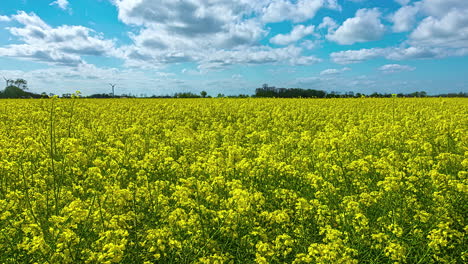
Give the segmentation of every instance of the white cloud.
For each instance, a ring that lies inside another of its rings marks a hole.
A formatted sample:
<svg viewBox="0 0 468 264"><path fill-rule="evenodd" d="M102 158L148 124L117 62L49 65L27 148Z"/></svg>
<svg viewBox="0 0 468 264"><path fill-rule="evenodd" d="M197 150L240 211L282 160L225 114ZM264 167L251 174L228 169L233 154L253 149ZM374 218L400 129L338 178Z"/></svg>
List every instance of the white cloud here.
<svg viewBox="0 0 468 264"><path fill-rule="evenodd" d="M320 72L321 77L322 76L327 75L334 75L342 73L348 71L352 70L351 69L347 67L345 67L341 69L327 69Z"/></svg>
<svg viewBox="0 0 468 264"><path fill-rule="evenodd" d="M88 28L80 26L71 26L65 25L54 28L48 25L34 13L28 14L20 10L17 15L13 15L12 19L23 25L22 27L13 27L7 28L11 34L17 37L24 44L16 44L0 47L0 55L3 56L15 57L49 63L73 66L83 63L81 56L89 55L96 56L111 56L114 49L114 41L110 40L106 40L100 35Z"/></svg>
<svg viewBox="0 0 468 264"><path fill-rule="evenodd" d="M255 44L268 33L257 18L243 19L247 15L260 10L262 1L249 1L245 0L235 1L221 0L217 1L201 0L196 2L187 0L176 1L168 0L156 1L144 0L139 1L125 0L115 1L119 14L119 19L126 24L141 26L140 31L136 34L130 35L135 44L121 49L128 65L136 66L141 65L160 65L168 63L199 60L207 50L230 49L243 46L250 46Z"/></svg>
<svg viewBox="0 0 468 264"><path fill-rule="evenodd" d="M313 34L315 29L315 26L311 25L313 26L296 25L290 33L286 35L282 34L279 34L270 39L270 42L274 44L281 45L287 45L295 42L305 37L306 36Z"/></svg>
<svg viewBox="0 0 468 264"><path fill-rule="evenodd" d="M419 59L425 59L440 58L455 55L450 53L439 48L415 47L408 47L406 48L390 48L384 49L384 57L391 60L398 60Z"/></svg>
<svg viewBox="0 0 468 264"><path fill-rule="evenodd" d="M329 17L324 17L321 24L319 24L318 29L328 29L328 34L332 34L337 27L338 29L338 25L335 20Z"/></svg>
<svg viewBox="0 0 468 264"><path fill-rule="evenodd" d="M57 5L60 9L67 10L69 6L69 4L68 0L59 0L55 1L49 4L52 5Z"/></svg>
<svg viewBox="0 0 468 264"><path fill-rule="evenodd" d="M157 1L147 0L141 0L137 1L131 0L117 0L115 3L119 11L118 15L120 20L127 24L150 26L163 26L176 34L187 35L195 35L222 32L224 26L240 18L240 16L252 10L253 6L244 1L239 1L235 3L228 1L210 1L206 0L196 1L182 0L178 1L166 0Z"/></svg>
<svg viewBox="0 0 468 264"><path fill-rule="evenodd" d="M385 27L380 20L381 13L375 8L373 9L361 9L356 12L356 16L352 18L348 18L336 31L332 33L327 35L327 39L331 40L344 45L348 45L360 42L365 42L372 41L380 39L383 35L385 31Z"/></svg>
<svg viewBox="0 0 468 264"><path fill-rule="evenodd" d="M415 25L416 23L416 16L420 10L420 8L419 3L418 5L408 6L404 6L399 9L396 13L391 16L390 20L394 23L393 28L392 28L394 32L403 32L411 30Z"/></svg>
<svg viewBox="0 0 468 264"><path fill-rule="evenodd" d="M6 48L0 47L0 56L10 57L14 57L22 59L26 59L54 64L68 66L75 66L84 62L79 56L71 54L67 54L53 50L51 50L46 47L35 47L28 45L20 44L7 46Z"/></svg>
<svg viewBox="0 0 468 264"><path fill-rule="evenodd" d="M29 14L23 11L19 11L16 15L11 16L12 19L18 22L23 25L33 27L48 29L50 28L43 20L34 13L29 13Z"/></svg>
<svg viewBox="0 0 468 264"><path fill-rule="evenodd" d="M7 22L11 21L10 17L6 16L0 15L0 22Z"/></svg>
<svg viewBox="0 0 468 264"><path fill-rule="evenodd" d="M274 0L265 7L263 8L262 13L263 13L262 20L267 23L278 22L289 20L293 21L295 23L303 22L314 17L318 10L322 8L327 8L336 10L340 10L341 8L336 0L299 0L295 1L285 0Z"/></svg>
<svg viewBox="0 0 468 264"><path fill-rule="evenodd" d="M417 68L410 66L406 65L394 64L386 64L388 65L384 65L378 68L381 71L385 73L396 73L406 71L413 71Z"/></svg>
<svg viewBox="0 0 468 264"><path fill-rule="evenodd" d="M410 35L409 42L414 45L435 47L456 48L468 48L468 9L464 10L453 9L440 18L430 16L424 19Z"/></svg>
<svg viewBox="0 0 468 264"><path fill-rule="evenodd" d="M203 45L215 46L226 45L223 48L255 43L268 33L264 23L275 22L290 20L294 22L300 22L312 18L319 9L324 8L339 9L336 0L300 0L296 1L286 0L261 0L257 1L243 0L236 1L226 0L196 0L182 0L178 1L168 0L155 1L149 0L116 0L115 4L118 9L118 17L123 23L145 27L146 32L153 30L155 35L162 35L159 39L167 39L167 36L174 36L179 39L184 38L191 42L198 42L193 45L198 46ZM174 41L168 40L167 42L174 43Z"/></svg>
<svg viewBox="0 0 468 264"><path fill-rule="evenodd" d="M341 64L347 64L356 63L376 58L382 56L384 50L380 48L372 48L372 49L350 50L331 53L331 58L333 62Z"/></svg>
<svg viewBox="0 0 468 264"><path fill-rule="evenodd" d="M338 0L324 0L324 7L328 9L340 11L342 10L342 7L339 5Z"/></svg>
<svg viewBox="0 0 468 264"><path fill-rule="evenodd" d="M416 27L410 34L407 40L399 47L378 48L344 51L332 53L331 57L334 62L344 64L355 63L377 58L384 58L392 60L425 59L442 58L452 56L463 56L468 55L468 16L468 1L462 0L423 0L410 6L405 6L399 9L391 18L394 22L393 30L397 32L402 32L411 30L415 25ZM421 16L426 15L426 17L416 25L417 16Z"/></svg>
<svg viewBox="0 0 468 264"><path fill-rule="evenodd" d="M454 11L456 10L461 11L465 10L465 12L468 8L468 1L464 0L422 0L421 2L422 8L426 14L440 18L446 16L450 11Z"/></svg>
<svg viewBox="0 0 468 264"><path fill-rule="evenodd" d="M230 50L220 50L208 52L202 60L201 67L204 68L214 68L236 64L249 64L282 63L286 63L292 65L306 65L316 63L321 61L321 59L311 56L301 56L302 49L294 46L287 46L289 47L275 49L268 47L250 47L242 49Z"/></svg>
<svg viewBox="0 0 468 264"><path fill-rule="evenodd" d="M451 52L438 48L414 47L390 47L388 48L376 48L356 50L349 50L345 51L335 52L330 55L333 62L340 64L348 64L357 63L373 59L380 58L385 58L391 60L425 59L436 58L440 58L449 56L453 56L458 55L453 52Z"/></svg>
<svg viewBox="0 0 468 264"><path fill-rule="evenodd" d="M462 0L423 0L408 6L404 6L400 9L390 18L394 23L393 30L396 32L404 32L415 28L410 34L408 38L402 45L409 45L409 48L392 48L393 52L389 53L385 56L391 59L418 58L441 58L449 56L463 56L468 54L468 16L468 1ZM421 16L426 17L416 24L416 19Z"/></svg>
<svg viewBox="0 0 468 264"><path fill-rule="evenodd" d="M303 49L295 46L290 46L282 48L273 48L265 46L242 46L232 49L221 49L209 48L205 50L200 50L188 49L184 51L174 50L170 51L166 50L158 50L144 49L134 46L122 47L123 56L126 60L126 66L132 67L157 68L164 66L164 64L182 62L195 62L199 64L199 68L204 70L209 69L218 69L237 64L243 65L266 64L277 64L302 65L313 64L321 61L321 59L311 56L302 56Z"/></svg>
<svg viewBox="0 0 468 264"><path fill-rule="evenodd" d="M210 34L205 34L190 36L183 34L176 34L163 26L159 27L150 27L141 29L138 35L131 34L130 36L133 40L136 46L143 48L162 50L176 50L185 51L191 49L195 49L218 48L227 49L243 45L249 45L255 43L261 38L266 35L266 31L254 20L248 20L236 24L226 25L223 31Z"/></svg>
<svg viewBox="0 0 468 264"><path fill-rule="evenodd" d="M307 50L311 50L314 49L319 46L322 42L321 40L317 40L313 41L309 40L305 40L300 43L300 47L302 47Z"/></svg>
<svg viewBox="0 0 468 264"><path fill-rule="evenodd" d="M285 5L293 7L311 7L315 5L319 8L337 6L336 0L300 0L296 3L284 1L261 0L257 1L243 0L236 1L226 0L182 0L178 1L168 0L155 1L145 0L118 0L114 2L118 9L119 19L126 24L138 26L136 34L130 34L133 44L119 48L121 56L125 59L127 66L146 67L159 67L169 63L188 62L195 62L206 68L215 68L230 65L235 61L242 64L273 63L300 64L316 62L316 58L301 56L302 48L293 48L275 49L260 45L260 41L268 35L268 29L265 24L265 19L269 21L268 16L272 15L274 5ZM282 45L287 45L301 39L307 35L313 33L314 26L296 26L291 34L275 36L270 42ZM280 55L293 50L290 58ZM293 20L289 13L282 18ZM310 12L310 10L296 9L300 12Z"/></svg>

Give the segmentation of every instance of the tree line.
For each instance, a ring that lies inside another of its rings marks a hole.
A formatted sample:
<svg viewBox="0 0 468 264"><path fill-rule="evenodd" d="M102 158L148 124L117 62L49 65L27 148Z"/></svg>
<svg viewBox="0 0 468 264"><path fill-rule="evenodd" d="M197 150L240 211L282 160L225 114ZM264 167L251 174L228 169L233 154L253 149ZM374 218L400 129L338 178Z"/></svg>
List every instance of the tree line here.
<svg viewBox="0 0 468 264"><path fill-rule="evenodd" d="M369 94L359 93L355 93L352 91L342 93L334 91L328 92L321 90L310 89L294 88L277 88L273 86L268 86L268 84L264 84L261 88L256 89L254 97L288 98L352 98L371 97L375 98L398 97L468 97L468 93L461 92L459 93L453 93L441 94L430 96L424 91L420 91L408 93L400 93L396 94L388 93L380 93L376 92Z"/></svg>
<svg viewBox="0 0 468 264"><path fill-rule="evenodd" d="M375 92L370 94L347 92L343 93L334 91L328 92L322 90L295 88L281 88L271 87L265 84L261 88L257 88L254 95L241 94L237 95L230 95L226 96L220 93L215 97L244 98L250 97L265 98L352 98L371 97L375 98L396 97L468 97L468 93L464 92L456 93L448 93L429 96L425 91L421 91L409 93L400 93L396 94L384 93L379 93ZM48 94L44 92L40 94L33 93L28 91L28 82L23 79L19 79L13 80L4 78L6 82L6 86L4 90L0 92L0 98L48 98L55 95L51 93ZM90 98L213 98L205 91L201 91L199 94L191 92L181 92L170 95L153 95L149 96L142 94L140 96L128 94L114 95L114 88L111 93L99 93L81 97ZM61 94L61 98L72 98L72 93Z"/></svg>

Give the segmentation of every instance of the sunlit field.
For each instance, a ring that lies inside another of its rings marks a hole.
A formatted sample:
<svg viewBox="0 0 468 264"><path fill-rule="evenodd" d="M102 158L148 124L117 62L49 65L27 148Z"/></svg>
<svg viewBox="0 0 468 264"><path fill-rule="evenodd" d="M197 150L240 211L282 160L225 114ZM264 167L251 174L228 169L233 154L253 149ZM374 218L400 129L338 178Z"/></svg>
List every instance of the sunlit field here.
<svg viewBox="0 0 468 264"><path fill-rule="evenodd" d="M55 99L0 100L0 263L360 263L466 263L468 259L467 223L468 213L468 99L421 98L351 99L105 99Z"/></svg>

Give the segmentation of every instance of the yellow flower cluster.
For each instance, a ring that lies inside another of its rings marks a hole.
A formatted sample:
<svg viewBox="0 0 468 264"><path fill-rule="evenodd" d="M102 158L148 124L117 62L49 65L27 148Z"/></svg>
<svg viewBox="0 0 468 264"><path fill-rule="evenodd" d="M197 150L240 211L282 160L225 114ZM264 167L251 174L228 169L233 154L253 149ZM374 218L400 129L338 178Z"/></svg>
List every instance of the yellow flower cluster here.
<svg viewBox="0 0 468 264"><path fill-rule="evenodd" d="M98 100L80 98L79 92L70 99L0 100L0 263L358 263L467 263L468 174L468 100L435 98L345 99L142 99Z"/></svg>

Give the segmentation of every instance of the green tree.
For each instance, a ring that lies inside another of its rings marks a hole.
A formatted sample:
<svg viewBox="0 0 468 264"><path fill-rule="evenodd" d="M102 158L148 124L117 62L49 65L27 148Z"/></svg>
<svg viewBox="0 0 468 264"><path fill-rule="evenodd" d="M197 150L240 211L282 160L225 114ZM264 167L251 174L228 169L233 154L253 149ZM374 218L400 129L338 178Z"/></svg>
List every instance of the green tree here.
<svg viewBox="0 0 468 264"><path fill-rule="evenodd" d="M28 93L16 86L12 85L9 86L4 89L2 96L6 98L16 98L27 97L29 93Z"/></svg>
<svg viewBox="0 0 468 264"><path fill-rule="evenodd" d="M27 81L24 79L19 78L15 80L11 80L5 79L7 83L7 86L0 95L1 98L38 98L41 96L40 95L25 91L28 90Z"/></svg>
<svg viewBox="0 0 468 264"><path fill-rule="evenodd" d="M25 79L19 78L14 81L13 82L14 86L15 86L19 88L24 91L24 90L28 90L27 83L27 81Z"/></svg>
<svg viewBox="0 0 468 264"><path fill-rule="evenodd" d="M205 91L201 91L200 95L201 95L202 98L206 98L207 94L207 92Z"/></svg>

